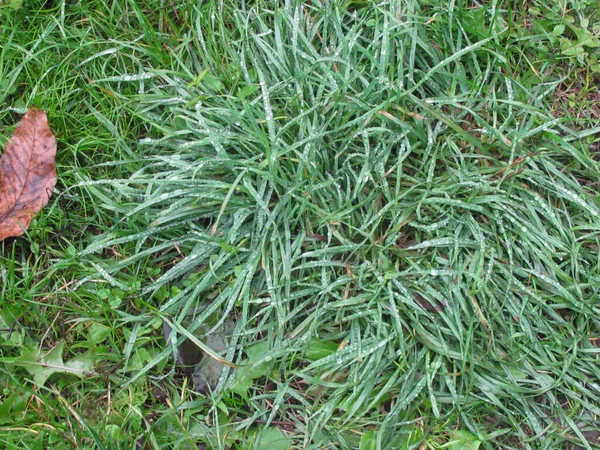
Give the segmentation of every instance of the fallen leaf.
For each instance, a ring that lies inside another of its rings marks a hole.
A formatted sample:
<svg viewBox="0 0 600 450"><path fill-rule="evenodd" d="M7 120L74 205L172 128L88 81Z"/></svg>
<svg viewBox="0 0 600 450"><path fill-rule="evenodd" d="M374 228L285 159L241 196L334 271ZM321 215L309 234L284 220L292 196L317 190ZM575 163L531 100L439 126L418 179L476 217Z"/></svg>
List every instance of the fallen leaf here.
<svg viewBox="0 0 600 450"><path fill-rule="evenodd" d="M0 240L10 237L22 235L28 227L33 217L47 204L57 180L57 176L55 164L56 146L56 139L49 127L46 115L42 110L32 109L25 114L7 145L4 153L0 159Z"/></svg>

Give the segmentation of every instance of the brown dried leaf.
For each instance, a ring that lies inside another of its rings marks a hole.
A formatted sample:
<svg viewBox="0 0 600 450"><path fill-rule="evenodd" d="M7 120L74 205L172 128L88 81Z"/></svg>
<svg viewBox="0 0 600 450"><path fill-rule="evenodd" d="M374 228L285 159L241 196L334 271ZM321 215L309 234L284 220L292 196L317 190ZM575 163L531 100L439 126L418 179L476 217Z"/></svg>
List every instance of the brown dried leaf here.
<svg viewBox="0 0 600 450"><path fill-rule="evenodd" d="M49 127L46 115L43 111L31 109L24 116L18 125L0 160L0 240L13 236L19 236L27 229L33 217L47 204L57 180L57 176L55 164L56 146L55 137Z"/></svg>

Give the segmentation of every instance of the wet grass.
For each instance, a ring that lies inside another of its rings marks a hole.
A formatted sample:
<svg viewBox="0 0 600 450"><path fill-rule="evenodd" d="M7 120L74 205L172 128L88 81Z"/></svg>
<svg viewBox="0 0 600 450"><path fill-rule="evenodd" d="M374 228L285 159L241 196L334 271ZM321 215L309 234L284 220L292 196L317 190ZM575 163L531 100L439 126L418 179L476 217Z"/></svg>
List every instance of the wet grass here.
<svg viewBox="0 0 600 450"><path fill-rule="evenodd" d="M25 237L0 243L2 384L0 438L7 448L131 448L133 443L150 448L452 448L596 448L598 401L598 292L600 288L597 120L564 92L577 86L574 99L589 99L593 89L595 47L581 44L589 63L568 52L582 29L594 34L594 9L583 3L559 11L539 4L531 13L498 5L452 6L435 2L290 2L277 8L270 2L145 2L53 2L1 12L0 91L3 144L20 113L33 104L47 110L59 143L59 182L54 197ZM238 367L225 369L211 396L197 395L173 373L172 350L161 338L161 323L167 319L183 337L208 324L216 330L231 318L236 323L229 350L223 357ZM67 369L77 363L86 370L77 377ZM572 27L556 35L564 21Z"/></svg>

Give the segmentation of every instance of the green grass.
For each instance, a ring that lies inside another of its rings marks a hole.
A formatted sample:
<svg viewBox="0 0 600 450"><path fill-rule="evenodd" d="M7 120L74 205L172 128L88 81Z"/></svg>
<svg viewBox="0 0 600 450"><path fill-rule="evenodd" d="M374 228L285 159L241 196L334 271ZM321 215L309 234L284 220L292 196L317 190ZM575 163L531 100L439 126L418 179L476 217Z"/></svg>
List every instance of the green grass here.
<svg viewBox="0 0 600 450"><path fill-rule="evenodd" d="M591 2L567 2L558 6L397 1L284 2L148 1L31 2L20 9L0 9L0 136L4 145L21 113L34 104L46 110L59 143L57 191L24 237L0 242L0 446L7 448L206 448L515 449L598 448L600 402L598 294L600 290L598 120L594 86L598 79L598 14ZM240 367L225 371L212 396L197 395L173 373L172 349L162 341L161 324L164 318L179 324L193 313L189 332L235 319L235 329L226 358Z"/></svg>

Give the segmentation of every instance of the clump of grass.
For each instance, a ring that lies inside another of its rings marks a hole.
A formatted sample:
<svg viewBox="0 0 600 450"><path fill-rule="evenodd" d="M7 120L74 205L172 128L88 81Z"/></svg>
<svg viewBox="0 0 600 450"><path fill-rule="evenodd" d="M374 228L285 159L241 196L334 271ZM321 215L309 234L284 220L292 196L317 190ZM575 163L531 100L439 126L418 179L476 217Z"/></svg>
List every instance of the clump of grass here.
<svg viewBox="0 0 600 450"><path fill-rule="evenodd" d="M131 395L117 395L115 416L98 436L83 425L98 419L76 416L82 435L119 446L119 427L157 448L205 444L215 448L287 448L292 446L350 448L556 448L576 443L590 449L598 406L597 372L598 218L600 203L595 189L600 170L587 145L594 128L572 131L567 120L551 116L551 92L559 84L528 54L515 51L522 39L502 8L467 9L409 2L366 6L359 2L226 4L218 2L197 6L183 2L174 21L154 2L91 8L81 18L116 40L91 38L75 67L87 79L85 116L116 149L103 157L101 136L88 142L99 159L94 175L73 169L65 197L81 192L89 204L78 206L102 225L82 237L70 259L56 258L59 268L72 276L67 291L77 302L68 316L96 324L80 330L77 340L91 347L98 338L112 370L97 393L113 392L110 383L126 384ZM227 358L241 367L225 371L212 398L191 397L160 381L172 352L158 338L159 322L168 315L177 323L205 303L188 332L208 323L215 328L232 316L237 324ZM111 346L122 351L122 360L109 350ZM64 397L48 393L49 402Z"/></svg>
<svg viewBox="0 0 600 450"><path fill-rule="evenodd" d="M383 448L449 443L456 428L488 448L517 445L532 449L541 436L548 445L584 440L583 425L593 425L598 393L592 380L598 324L594 314L598 274L597 242L598 198L592 186L598 175L598 163L546 111L546 86L524 85L503 55L509 34L498 14L488 17L485 37L470 32L459 15L445 9L342 7L303 5L270 10L264 7L205 6L190 13L190 33L172 53L177 68L145 70L155 78L130 99L130 110L149 124L149 135L138 143L146 163L129 178L109 182L136 204L110 203L122 223L86 251L136 242L136 251L102 267L108 282L119 283L121 271L147 264L150 255L160 271L139 290L157 310L147 320L169 313L179 317L206 301L211 305L192 325L190 332L214 312L237 316L236 343L227 356L239 364L252 364L254 371L240 370L223 378L213 402L229 409L227 430L245 429L246 417L293 428L292 436L317 447L327 442L345 448L370 442ZM167 348L137 374L144 375L170 352ZM239 398L252 407L250 414L239 407Z"/></svg>

